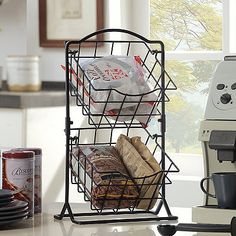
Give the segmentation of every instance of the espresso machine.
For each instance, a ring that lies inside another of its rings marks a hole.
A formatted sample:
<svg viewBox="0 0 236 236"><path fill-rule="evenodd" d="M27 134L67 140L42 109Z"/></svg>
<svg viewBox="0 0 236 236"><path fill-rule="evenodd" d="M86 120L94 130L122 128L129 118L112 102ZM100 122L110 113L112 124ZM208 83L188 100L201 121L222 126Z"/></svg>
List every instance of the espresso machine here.
<svg viewBox="0 0 236 236"><path fill-rule="evenodd" d="M236 56L226 56L217 66L213 77L211 81L204 119L201 123L199 133L199 141L201 141L204 161L204 173L205 177L210 176L216 172L236 172ZM213 223L226 224L230 222L232 217L236 215L236 210L218 208L216 199L205 194L203 206L192 207L192 221L199 223ZM205 187L207 191L214 194L214 187L212 181L208 180L206 183Z"/></svg>

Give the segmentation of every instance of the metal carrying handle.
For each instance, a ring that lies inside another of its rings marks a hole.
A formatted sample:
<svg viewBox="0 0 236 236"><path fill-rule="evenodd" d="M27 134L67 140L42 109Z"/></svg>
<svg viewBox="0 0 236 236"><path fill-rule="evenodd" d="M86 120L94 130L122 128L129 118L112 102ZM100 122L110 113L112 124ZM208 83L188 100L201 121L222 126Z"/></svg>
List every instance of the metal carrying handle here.
<svg viewBox="0 0 236 236"><path fill-rule="evenodd" d="M116 28L104 28L106 29L101 29L90 34L89 34L80 40L81 42L84 41L85 41L97 35L102 34L113 32L116 32L128 34L133 36L145 42L150 43L159 43L164 46L162 41L158 40L150 40L139 34L132 31L126 29Z"/></svg>
<svg viewBox="0 0 236 236"><path fill-rule="evenodd" d="M114 32L116 32L130 35L137 38L138 39L146 43L154 44L156 43L160 45L162 51L163 49L164 51L164 43L160 40L152 40L148 39L141 35L132 31L126 29L116 28L104 28L106 29L101 29L92 33L91 33L79 40L80 43L83 42L91 40L93 41L92 38L99 35ZM74 41L74 40L72 41L66 41L65 43L66 47L69 47L70 44L78 43L78 41ZM97 42L104 42L104 40L97 40Z"/></svg>
<svg viewBox="0 0 236 236"><path fill-rule="evenodd" d="M200 182L200 186L202 191L207 195L211 197L216 198L216 195L214 195L206 191L206 189L204 187L204 182L207 180L212 180L212 177L207 177L203 178Z"/></svg>

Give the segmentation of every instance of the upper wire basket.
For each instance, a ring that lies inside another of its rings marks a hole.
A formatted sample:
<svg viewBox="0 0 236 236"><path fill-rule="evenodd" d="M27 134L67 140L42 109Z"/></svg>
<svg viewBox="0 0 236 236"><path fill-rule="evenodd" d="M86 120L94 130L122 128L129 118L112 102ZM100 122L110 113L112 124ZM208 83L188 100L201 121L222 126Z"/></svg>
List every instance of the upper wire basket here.
<svg viewBox="0 0 236 236"><path fill-rule="evenodd" d="M76 104L82 107L83 114L88 116L88 123L97 127L103 126L114 127L128 127L132 126L141 127L146 127L151 119L155 117L160 118L163 113L163 103L169 101L167 91L176 89L175 85L165 70L164 55L164 44L160 41L149 40L137 34L130 31L119 29L106 29L91 34L79 41L69 41L66 46L66 75L70 85L70 94L76 98ZM112 68L108 70L104 69L105 73L112 78L112 83L102 83L104 78L99 73L99 68L91 68L91 63L100 63L102 59ZM129 76L132 71L133 67L128 66L127 60L131 61L131 63L135 63L142 75L138 78ZM104 40L92 41L93 36L102 34ZM89 51L85 44L90 44ZM126 80L121 80L122 75ZM124 81L122 85L119 81Z"/></svg>

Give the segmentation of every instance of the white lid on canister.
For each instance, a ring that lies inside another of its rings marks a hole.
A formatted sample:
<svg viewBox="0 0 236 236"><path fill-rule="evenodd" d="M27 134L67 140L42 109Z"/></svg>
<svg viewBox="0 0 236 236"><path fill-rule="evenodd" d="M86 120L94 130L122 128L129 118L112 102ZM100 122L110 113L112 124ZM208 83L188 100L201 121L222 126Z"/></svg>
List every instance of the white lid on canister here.
<svg viewBox="0 0 236 236"><path fill-rule="evenodd" d="M27 61L31 62L33 61L38 62L40 57L36 55L11 55L7 56L7 61L10 62L16 62L14 61L21 62L29 62Z"/></svg>

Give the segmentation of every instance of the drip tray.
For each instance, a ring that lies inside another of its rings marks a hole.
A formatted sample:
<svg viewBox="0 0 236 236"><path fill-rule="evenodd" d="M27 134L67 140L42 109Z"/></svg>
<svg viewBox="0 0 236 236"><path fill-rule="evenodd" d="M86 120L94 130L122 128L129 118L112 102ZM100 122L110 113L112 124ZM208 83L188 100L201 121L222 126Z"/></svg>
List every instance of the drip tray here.
<svg viewBox="0 0 236 236"><path fill-rule="evenodd" d="M213 205L210 205L206 206L201 206L193 207L192 210L192 221L198 223L204 223L223 224L230 224L232 217L236 216L236 209L226 209L218 208L217 206Z"/></svg>

